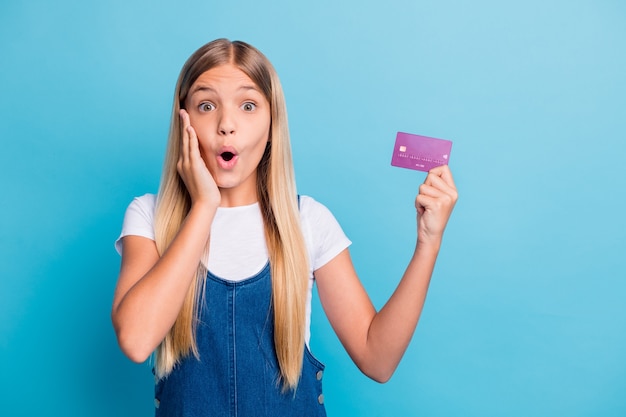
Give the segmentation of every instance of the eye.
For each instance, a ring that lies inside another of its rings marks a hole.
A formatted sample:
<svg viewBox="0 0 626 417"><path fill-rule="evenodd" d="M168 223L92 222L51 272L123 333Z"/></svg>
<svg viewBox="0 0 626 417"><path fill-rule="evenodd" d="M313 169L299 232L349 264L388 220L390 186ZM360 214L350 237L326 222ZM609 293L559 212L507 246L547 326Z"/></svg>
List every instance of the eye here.
<svg viewBox="0 0 626 417"><path fill-rule="evenodd" d="M241 107L244 111L249 112L250 112L255 110L257 106L255 103L251 102L245 102Z"/></svg>
<svg viewBox="0 0 626 417"><path fill-rule="evenodd" d="M215 106L213 103L209 102L202 102L198 107L201 112L209 112L215 110Z"/></svg>

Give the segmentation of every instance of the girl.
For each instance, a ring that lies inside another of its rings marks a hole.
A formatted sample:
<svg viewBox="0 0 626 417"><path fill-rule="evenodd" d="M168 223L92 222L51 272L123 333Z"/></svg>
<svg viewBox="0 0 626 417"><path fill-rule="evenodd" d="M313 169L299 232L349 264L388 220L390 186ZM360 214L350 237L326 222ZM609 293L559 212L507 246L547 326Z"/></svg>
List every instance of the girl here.
<svg viewBox="0 0 626 417"><path fill-rule="evenodd" d="M448 166L434 168L420 187L415 203L417 211L417 241L415 252L395 293L378 313L374 308L353 267L347 247L351 244L330 212L313 198L296 194L283 93L276 72L264 55L246 43L219 39L200 48L184 64L176 86L167 155L158 196L145 195L134 200L127 209L121 235L115 245L123 257L112 309L112 320L121 349L132 361L143 362L155 351L155 404L157 416L325 416L322 388L323 365L313 357L308 347L312 284L315 280L325 313L349 355L364 374L381 383L390 378L400 360L417 325L445 227L458 195Z"/></svg>

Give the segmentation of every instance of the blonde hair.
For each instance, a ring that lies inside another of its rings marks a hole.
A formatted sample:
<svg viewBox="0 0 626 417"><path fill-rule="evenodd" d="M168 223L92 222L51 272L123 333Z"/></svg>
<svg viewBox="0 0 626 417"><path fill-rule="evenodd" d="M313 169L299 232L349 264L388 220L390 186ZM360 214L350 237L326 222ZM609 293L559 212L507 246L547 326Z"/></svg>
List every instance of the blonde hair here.
<svg viewBox="0 0 626 417"><path fill-rule="evenodd" d="M156 242L159 253L163 254L179 230L191 206L190 196L176 168L180 152L181 130L179 111L184 105L190 87L201 74L214 67L226 64L233 64L246 74L258 87L271 105L271 122L268 145L257 169L257 192L263 219L272 277L272 300L274 311L274 344L284 389L296 389L300 377L305 343L306 301L309 271L306 249L300 223L284 96L276 71L266 57L254 47L243 42L218 39L203 46L194 53L183 66L176 85L167 152L157 202L155 217ZM192 353L199 358L195 330L199 314L199 305L207 272L201 262L198 267L194 283L190 287L184 303L174 325L156 350L155 361L155 372L158 379L168 375L180 360Z"/></svg>

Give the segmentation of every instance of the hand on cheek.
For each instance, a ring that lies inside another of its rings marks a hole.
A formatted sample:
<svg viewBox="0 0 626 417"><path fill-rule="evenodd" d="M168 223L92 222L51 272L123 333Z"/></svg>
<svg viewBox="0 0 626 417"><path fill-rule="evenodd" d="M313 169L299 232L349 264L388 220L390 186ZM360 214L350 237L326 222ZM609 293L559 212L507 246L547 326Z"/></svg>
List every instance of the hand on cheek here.
<svg viewBox="0 0 626 417"><path fill-rule="evenodd" d="M181 135L181 147L177 167L178 172L183 180L192 200L192 204L199 203L205 203L211 206L215 207L219 206L221 199L219 190L202 157L197 136L194 129L191 125L189 115L185 110L181 110L180 114L182 130Z"/></svg>

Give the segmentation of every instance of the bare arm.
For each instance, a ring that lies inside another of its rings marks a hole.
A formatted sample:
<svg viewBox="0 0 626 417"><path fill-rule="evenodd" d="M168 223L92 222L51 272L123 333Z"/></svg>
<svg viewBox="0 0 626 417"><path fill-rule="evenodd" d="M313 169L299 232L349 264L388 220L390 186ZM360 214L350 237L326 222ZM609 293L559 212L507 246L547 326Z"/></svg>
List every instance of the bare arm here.
<svg viewBox="0 0 626 417"><path fill-rule="evenodd" d="M205 249L214 215L220 203L219 191L201 158L196 135L190 125L187 113L181 113L184 131L178 170L192 198L192 206L178 233L166 251L159 257L155 242L147 238L136 236L127 236L122 239L122 262L112 308L112 320L121 349L132 361L144 362L163 339L174 323L182 306L188 290L195 276L196 270Z"/></svg>
<svg viewBox="0 0 626 417"><path fill-rule="evenodd" d="M419 319L424 303L445 227L457 198L457 194L451 174L447 166L432 169L421 188L416 200L418 223L418 239L413 256L398 286L388 301L378 313L372 304L355 271L347 249L315 272L319 295L324 309L330 322L347 351L361 371L376 381L385 382L391 377L402 357L411 339Z"/></svg>

